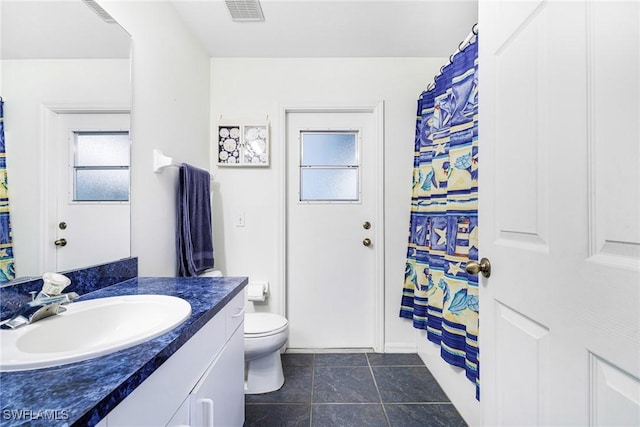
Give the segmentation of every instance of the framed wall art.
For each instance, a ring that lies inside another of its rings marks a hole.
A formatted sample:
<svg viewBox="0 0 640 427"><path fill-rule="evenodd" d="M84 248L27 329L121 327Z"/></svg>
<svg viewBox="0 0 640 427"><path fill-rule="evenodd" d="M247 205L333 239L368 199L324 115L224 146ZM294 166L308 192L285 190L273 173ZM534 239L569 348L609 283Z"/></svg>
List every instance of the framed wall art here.
<svg viewBox="0 0 640 427"><path fill-rule="evenodd" d="M217 149L219 166L269 166L269 127L268 123L256 124L218 124L218 145Z"/></svg>
<svg viewBox="0 0 640 427"><path fill-rule="evenodd" d="M218 125L218 164L233 165L240 164L241 140L241 125L237 124L232 124L228 125Z"/></svg>

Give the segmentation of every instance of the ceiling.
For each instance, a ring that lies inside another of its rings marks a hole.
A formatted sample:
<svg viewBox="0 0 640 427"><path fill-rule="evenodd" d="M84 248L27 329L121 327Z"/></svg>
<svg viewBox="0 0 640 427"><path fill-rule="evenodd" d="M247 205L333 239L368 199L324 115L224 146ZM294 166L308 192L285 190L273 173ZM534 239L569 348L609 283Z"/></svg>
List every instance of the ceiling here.
<svg viewBox="0 0 640 427"><path fill-rule="evenodd" d="M33 59L130 58L130 37L118 24L106 23L80 0L0 0L0 59Z"/></svg>
<svg viewBox="0 0 640 427"><path fill-rule="evenodd" d="M441 57L450 55L466 36L477 21L477 0L261 0L265 22L233 22L223 0L170 0L184 21L212 57Z"/></svg>
<svg viewBox="0 0 640 427"><path fill-rule="evenodd" d="M260 0L266 22L233 22L223 0L152 0L169 2L211 57L443 57L451 54L477 21L477 0ZM55 58L129 58L129 35L116 24L107 24L79 0L0 0L0 57L4 59Z"/></svg>

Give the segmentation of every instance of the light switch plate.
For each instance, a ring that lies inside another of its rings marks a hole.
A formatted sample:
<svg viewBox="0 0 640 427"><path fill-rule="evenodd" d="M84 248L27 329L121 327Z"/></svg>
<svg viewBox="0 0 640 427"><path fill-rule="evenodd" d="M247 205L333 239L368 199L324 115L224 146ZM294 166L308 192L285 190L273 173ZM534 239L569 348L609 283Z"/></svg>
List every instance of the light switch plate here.
<svg viewBox="0 0 640 427"><path fill-rule="evenodd" d="M243 212L239 212L236 214L235 225L237 227L244 227L245 225L245 213Z"/></svg>

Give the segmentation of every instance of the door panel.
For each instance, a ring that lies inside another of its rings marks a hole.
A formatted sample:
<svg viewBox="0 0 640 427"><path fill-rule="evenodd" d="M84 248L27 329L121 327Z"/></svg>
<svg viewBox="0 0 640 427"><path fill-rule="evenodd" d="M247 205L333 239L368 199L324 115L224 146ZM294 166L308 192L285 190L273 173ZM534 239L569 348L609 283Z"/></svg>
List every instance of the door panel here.
<svg viewBox="0 0 640 427"><path fill-rule="evenodd" d="M380 224L376 223L376 197L374 161L376 135L373 113L287 113L288 162L287 183L287 315L290 326L289 347L305 349L334 348L374 348L376 280L374 276L376 269L376 242L374 236ZM300 131L357 131L359 150L360 200L355 202L300 202L300 162ZM367 230L362 226L367 220L373 225ZM367 238L373 242L370 246L364 246L363 241Z"/></svg>
<svg viewBox="0 0 640 427"><path fill-rule="evenodd" d="M636 2L615 2L615 7L603 2L593 2L590 6L589 32L591 37L589 64L591 75L589 84L593 105L604 107L590 110L593 117L589 147L593 154L589 168L589 179L594 189L589 194L589 205L594 218L590 228L591 247L590 254L592 261L632 268L637 268L640 258L640 205L637 195L637 189L640 184L640 170L637 165L640 154L640 95L639 71L640 67L640 4ZM623 105L612 108L612 94L625 100ZM625 28L624 32L610 31L608 25L615 22L616 27ZM607 209L607 206L616 206L616 209Z"/></svg>
<svg viewBox="0 0 640 427"><path fill-rule="evenodd" d="M480 1L481 118L480 122L481 160L479 212L481 256L489 258L493 266L491 278L481 280L481 378L484 425L638 425L640 418L640 339L638 334L640 297L640 123L640 86L637 79L640 66L640 3L632 2L545 1L541 2Z"/></svg>
<svg viewBox="0 0 640 427"><path fill-rule="evenodd" d="M549 329L516 311L496 301L494 320L495 325L496 344L498 348L511 349L511 352L497 352L496 357L496 374L497 382L501 385L498 396L496 396L499 419L498 424L507 426L524 425L546 425L548 412L549 370L548 362L549 356ZM527 355L527 369L523 369L522 360L513 356L513 352ZM513 405L513 401L527 402L527 405ZM536 384L533 388L522 384Z"/></svg>
<svg viewBox="0 0 640 427"><path fill-rule="evenodd" d="M621 370L595 355L590 353L591 378L590 387L590 419L592 425L611 426L634 425L640 425L640 416L638 416L638 408L640 404L640 381L635 377Z"/></svg>
<svg viewBox="0 0 640 427"><path fill-rule="evenodd" d="M500 126L496 128L495 148L496 152L496 162L501 166L496 171L496 206L499 234L503 244L534 246L540 251L546 251L548 222L547 184L544 179L546 175L548 153L547 138L537 121L543 114L540 101L549 97L545 89L546 69L540 66L544 52L535 51L539 36L549 30L545 12L539 12L535 18L527 21L499 49L495 55L496 67L496 95L500 102L496 104L496 113L500 119ZM507 76L518 76L517 80ZM525 86L521 82L529 82Z"/></svg>

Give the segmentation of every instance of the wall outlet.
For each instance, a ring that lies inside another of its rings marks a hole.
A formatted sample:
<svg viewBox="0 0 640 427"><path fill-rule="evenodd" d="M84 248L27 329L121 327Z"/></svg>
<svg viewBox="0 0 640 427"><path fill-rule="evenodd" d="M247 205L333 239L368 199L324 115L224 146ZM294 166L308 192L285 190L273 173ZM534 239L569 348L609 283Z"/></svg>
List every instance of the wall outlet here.
<svg viewBox="0 0 640 427"><path fill-rule="evenodd" d="M237 227L245 227L245 213L243 212L239 212L236 214L235 225Z"/></svg>

